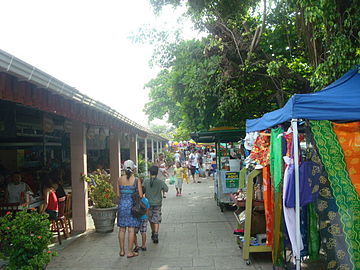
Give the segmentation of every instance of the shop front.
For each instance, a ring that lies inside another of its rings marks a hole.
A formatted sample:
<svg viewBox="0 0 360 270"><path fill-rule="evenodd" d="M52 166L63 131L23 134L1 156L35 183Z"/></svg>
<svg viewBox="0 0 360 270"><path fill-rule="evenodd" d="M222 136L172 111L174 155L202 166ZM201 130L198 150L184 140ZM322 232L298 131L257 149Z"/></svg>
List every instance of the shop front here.
<svg viewBox="0 0 360 270"><path fill-rule="evenodd" d="M29 186L32 191L29 197L23 196L28 202L28 207L32 207L32 201L41 202L41 188L43 176L55 170L59 172L67 191L72 193L72 218L74 231L84 231L88 229L87 218L88 211L87 184L79 179L81 175L90 172L100 166L109 171L114 186L121 173L121 163L126 159L132 159L137 162L138 150L138 142L142 137L153 143L150 152L154 153L155 143L159 146L166 140L127 118L105 105L92 99L66 84L5 52L0 50L0 190L1 204L6 204L4 192L12 174L16 171L20 173L23 181Z"/></svg>

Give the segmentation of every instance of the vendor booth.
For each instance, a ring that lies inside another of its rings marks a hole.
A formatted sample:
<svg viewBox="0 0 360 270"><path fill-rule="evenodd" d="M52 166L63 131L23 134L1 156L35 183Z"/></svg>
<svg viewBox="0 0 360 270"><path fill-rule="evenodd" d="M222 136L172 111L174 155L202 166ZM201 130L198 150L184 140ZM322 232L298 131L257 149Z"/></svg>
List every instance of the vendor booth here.
<svg viewBox="0 0 360 270"><path fill-rule="evenodd" d="M216 153L216 163L217 171L215 175L214 190L214 196L221 211L223 211L224 206L234 204L229 195L239 189L241 163L242 163L240 151L239 147L234 147L233 143L240 141L241 140L245 131L237 129L225 129L221 130L212 130L204 132L200 132L191 134L192 139L198 143L215 143Z"/></svg>
<svg viewBox="0 0 360 270"><path fill-rule="evenodd" d="M260 150L264 144L261 141L267 133L270 139L267 149L270 166L264 164L263 173L271 175L267 179L271 192L270 196L271 200L267 221L267 236L272 243L273 264L281 264L283 251L287 249L291 251L297 269L300 269L301 258L319 259L320 250L327 269L360 269L360 170L360 80L359 67L355 67L336 81L321 91L308 94L297 94L291 97L283 108L266 114L262 118L247 120L246 129L249 138L256 137L252 142L253 146ZM264 196L269 190L264 191ZM282 224L286 225L285 230Z"/></svg>

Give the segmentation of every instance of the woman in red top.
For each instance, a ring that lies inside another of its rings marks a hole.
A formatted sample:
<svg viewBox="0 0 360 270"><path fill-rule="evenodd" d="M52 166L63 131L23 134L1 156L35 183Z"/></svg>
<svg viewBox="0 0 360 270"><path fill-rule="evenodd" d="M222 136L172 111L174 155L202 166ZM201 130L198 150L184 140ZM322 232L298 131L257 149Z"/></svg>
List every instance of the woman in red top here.
<svg viewBox="0 0 360 270"><path fill-rule="evenodd" d="M45 211L49 216L49 220L53 220L57 219L58 215L58 200L56 194L57 184L52 182L50 179L46 179L43 184L43 186L42 193L44 202L41 209L40 213L44 213Z"/></svg>

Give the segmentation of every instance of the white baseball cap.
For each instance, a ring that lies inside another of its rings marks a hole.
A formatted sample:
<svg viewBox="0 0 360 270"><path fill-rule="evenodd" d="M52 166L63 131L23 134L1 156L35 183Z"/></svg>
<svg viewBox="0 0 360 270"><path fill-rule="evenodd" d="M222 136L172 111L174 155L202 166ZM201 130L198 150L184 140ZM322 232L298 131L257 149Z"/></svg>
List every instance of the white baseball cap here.
<svg viewBox="0 0 360 270"><path fill-rule="evenodd" d="M124 167L125 169L130 168L132 170L136 168L137 168L137 167L133 161L131 160L126 160L124 163Z"/></svg>

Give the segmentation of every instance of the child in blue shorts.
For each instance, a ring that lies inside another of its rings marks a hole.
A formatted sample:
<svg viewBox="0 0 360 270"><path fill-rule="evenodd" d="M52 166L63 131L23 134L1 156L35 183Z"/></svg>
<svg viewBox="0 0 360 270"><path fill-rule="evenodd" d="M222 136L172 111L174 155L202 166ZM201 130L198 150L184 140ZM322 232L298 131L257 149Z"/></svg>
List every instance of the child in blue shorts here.
<svg viewBox="0 0 360 270"><path fill-rule="evenodd" d="M139 250L146 251L146 234L147 230L148 218L147 213L148 215L148 210L150 207L150 205L147 198L143 197L141 200L144 204L146 206L147 212L146 214L140 217L141 223L140 222L140 227L135 228L135 236L134 243L135 245L134 252L138 252ZM137 245L137 233L140 231L142 239L142 243L141 247Z"/></svg>

